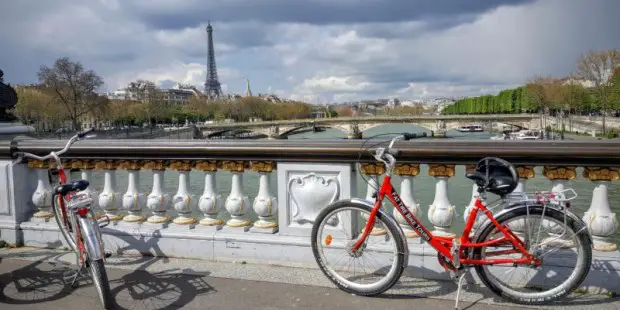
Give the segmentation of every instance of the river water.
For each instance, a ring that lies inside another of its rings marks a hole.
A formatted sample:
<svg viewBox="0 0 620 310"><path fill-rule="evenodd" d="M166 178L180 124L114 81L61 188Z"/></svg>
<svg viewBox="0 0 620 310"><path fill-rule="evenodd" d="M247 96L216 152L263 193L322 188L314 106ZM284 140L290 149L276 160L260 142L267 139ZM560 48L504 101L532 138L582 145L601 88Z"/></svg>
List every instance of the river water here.
<svg viewBox="0 0 620 310"><path fill-rule="evenodd" d="M463 226L463 213L471 198L472 182L464 177L465 171L464 166L456 166L456 175L449 180L449 200L456 208L456 218L452 229L459 234ZM434 198L434 192L435 182L433 177L427 176L428 165L421 165L421 172L414 180L414 193L415 199L420 205L420 213L424 223L432 227L427 218L427 211ZM573 210L580 218L590 206L592 191L595 185L582 177L583 168L577 168L577 180L567 181L567 188L573 188L579 196L571 202ZM420 132L427 131L419 126L408 124L388 124L367 130L363 133L365 138L380 134L410 132ZM291 136L288 139L346 139L345 134L338 130L329 128L322 132L308 132ZM551 182L542 175L542 167L536 167L536 177L527 181L526 191L531 192L538 190L551 190ZM256 197L258 190L258 174L250 171L244 174L243 181L244 191L252 201ZM216 178L218 191L224 199L231 189L231 172L219 170ZM190 176L190 186L192 193L199 197L204 189L204 174L199 171L191 171ZM453 130L447 133L448 138L461 140L470 139L488 139L493 135L487 132L477 133L462 133ZM173 195L176 191L178 184L178 172L169 170L165 175L165 191ZM152 173L147 170L140 171L139 184L140 191L149 194L152 188ZM609 190L609 200L613 210L620 210L620 190L617 182L613 182ZM117 191L124 192L127 188L127 172L120 169L117 173ZM101 191L103 187L103 173L95 171L91 183L97 191ZM357 173L357 197L366 197L366 184L363 178ZM277 197L277 179L274 172L271 176L271 193ZM401 179L397 176L393 176L393 183L398 190ZM620 242L620 232L616 231L614 238ZM221 214L224 219L230 216L223 209ZM248 211L251 218L257 218L252 209ZM79 178L79 173L73 172L71 178ZM200 216L197 209L195 215Z"/></svg>

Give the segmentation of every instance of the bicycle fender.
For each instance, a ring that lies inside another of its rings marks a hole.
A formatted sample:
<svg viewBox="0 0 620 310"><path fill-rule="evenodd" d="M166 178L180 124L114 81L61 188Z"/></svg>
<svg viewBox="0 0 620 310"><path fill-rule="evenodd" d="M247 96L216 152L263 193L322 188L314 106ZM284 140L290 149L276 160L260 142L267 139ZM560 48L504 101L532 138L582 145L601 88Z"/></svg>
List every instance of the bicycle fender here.
<svg viewBox="0 0 620 310"><path fill-rule="evenodd" d="M585 232L591 240L592 237L588 228L587 230L587 225L584 221L571 211L552 204L546 205L546 209L551 209L558 212L566 213L567 217L568 217L575 221L581 223L585 228L586 226ZM541 210L545 207L539 204L525 203L520 203L511 204L510 207L503 210L492 216L495 218L498 218L504 214L516 210L514 209L524 208L537 209ZM487 228L487 226L495 226L492 222L487 219L483 223L483 224L480 228L476 229L476 233L472 239L478 242L479 234Z"/></svg>
<svg viewBox="0 0 620 310"><path fill-rule="evenodd" d="M378 212L382 214L383 219L387 221L391 222L398 228L398 232L404 242L405 246L404 247L405 251L404 256L404 260L405 266L408 266L409 251L406 237L401 227L391 214L386 213L384 209L379 209ZM370 209L374 208L374 202L357 198L350 199L344 199L352 204L357 204L364 205L370 208ZM344 200L340 200L341 203Z"/></svg>
<svg viewBox="0 0 620 310"><path fill-rule="evenodd" d="M87 250L88 255L91 260L96 260L103 259L104 255L103 250L99 241L99 236L95 230L93 220L87 217L78 216L79 225L82 232L82 238Z"/></svg>

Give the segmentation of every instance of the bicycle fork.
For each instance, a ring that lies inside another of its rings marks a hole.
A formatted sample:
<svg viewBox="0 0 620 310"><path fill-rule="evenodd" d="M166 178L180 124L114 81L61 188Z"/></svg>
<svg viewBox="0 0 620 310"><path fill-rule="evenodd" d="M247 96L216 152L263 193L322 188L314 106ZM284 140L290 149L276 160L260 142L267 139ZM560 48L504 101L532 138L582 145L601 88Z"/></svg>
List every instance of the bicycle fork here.
<svg viewBox="0 0 620 310"><path fill-rule="evenodd" d="M90 214L90 217L84 214L79 214L75 211L72 212L72 225L75 229L77 243L76 250L76 258L78 267L73 276L66 277L65 280L72 277L71 286L75 287L76 282L89 260L90 261L104 259L112 255L104 251L101 233L99 229L101 227L105 227L109 222L109 218L105 217L97 220L92 210L89 210L87 214ZM89 258L84 260L84 253Z"/></svg>

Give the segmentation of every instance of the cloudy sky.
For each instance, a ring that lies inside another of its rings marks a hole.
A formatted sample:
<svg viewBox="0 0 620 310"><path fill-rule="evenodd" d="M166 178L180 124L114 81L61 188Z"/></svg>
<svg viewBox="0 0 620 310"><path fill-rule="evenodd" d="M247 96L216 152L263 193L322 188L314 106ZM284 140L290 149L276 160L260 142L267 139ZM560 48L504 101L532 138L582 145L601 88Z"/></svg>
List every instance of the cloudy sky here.
<svg viewBox="0 0 620 310"><path fill-rule="evenodd" d="M249 79L254 93L272 92L284 97L320 103L391 97L410 99L495 93L501 89L518 85L534 75L565 75L574 70L578 56L589 49L620 48L620 0L264 0L0 0L0 67L5 73L5 79L12 83L36 82L39 65L51 66L56 58L66 56L99 73L107 84L102 91L117 89L138 78L153 80L166 87L178 82L194 84L202 89L206 74L207 46L205 27L209 19L213 25L218 73L225 92L242 93L245 88L245 78Z"/></svg>

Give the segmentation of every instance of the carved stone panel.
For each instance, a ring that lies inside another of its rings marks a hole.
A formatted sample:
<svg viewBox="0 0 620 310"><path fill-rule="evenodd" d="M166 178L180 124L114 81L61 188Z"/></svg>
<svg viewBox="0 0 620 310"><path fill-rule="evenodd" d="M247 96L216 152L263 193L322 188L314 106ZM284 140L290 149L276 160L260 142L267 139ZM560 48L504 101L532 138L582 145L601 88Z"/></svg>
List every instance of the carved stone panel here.
<svg viewBox="0 0 620 310"><path fill-rule="evenodd" d="M355 181L351 176L352 165L348 164L311 164L289 163L278 163L278 199L281 205L279 209L279 219L280 235L309 236L315 219L318 214L324 207L337 200L351 198L351 193L354 192ZM349 224L334 218L327 224L335 228L349 228Z"/></svg>
<svg viewBox="0 0 620 310"><path fill-rule="evenodd" d="M8 162L0 164L0 215L11 215L11 210L10 206L11 204L11 196L9 180L10 162L6 161Z"/></svg>

